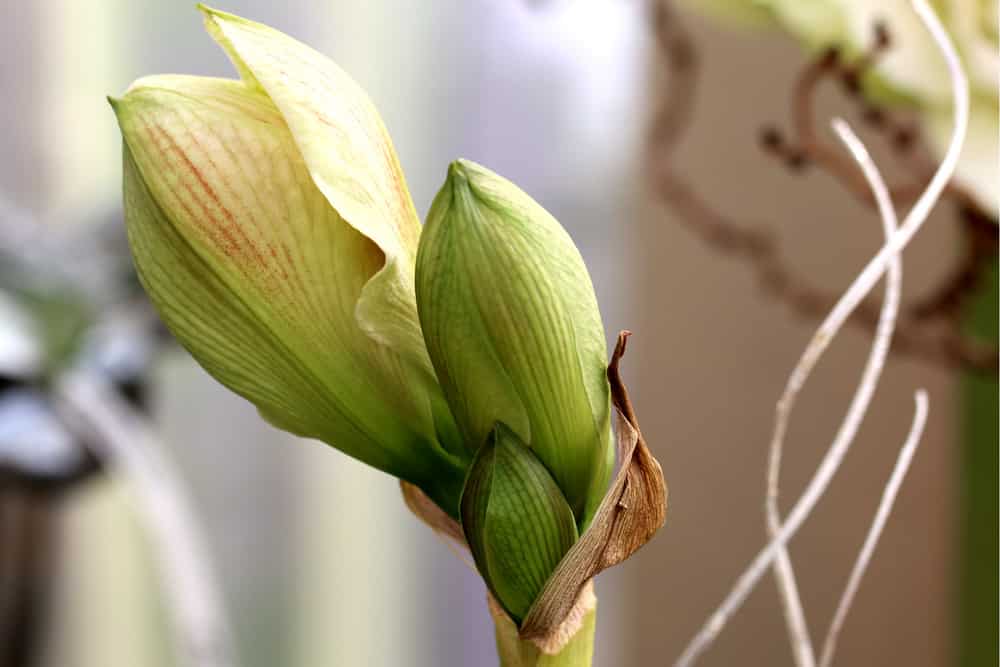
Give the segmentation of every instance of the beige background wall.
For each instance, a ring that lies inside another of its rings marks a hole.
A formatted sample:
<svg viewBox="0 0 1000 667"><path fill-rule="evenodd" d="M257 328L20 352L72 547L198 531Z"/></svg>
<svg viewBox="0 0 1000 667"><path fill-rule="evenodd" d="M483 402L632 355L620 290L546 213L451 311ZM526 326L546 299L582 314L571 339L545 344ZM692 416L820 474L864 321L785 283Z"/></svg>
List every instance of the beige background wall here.
<svg viewBox="0 0 1000 667"><path fill-rule="evenodd" d="M704 246L646 193L644 207L628 236L640 262L634 320L627 323L636 333L626 365L643 429L665 469L672 501L665 531L626 567L636 601L632 629L636 652L621 664L669 665L763 543L765 465L775 402L816 323L801 320L761 291L747 268ZM873 407L850 456L819 507L791 546L814 642L820 643L912 417L914 388L927 387L931 403L927 432L842 636L839 665L947 665L954 466L952 382L948 372L915 360L893 357L888 364ZM787 123L791 82L805 60L796 46L782 36L729 31L684 14L704 60L695 123L676 159L688 176L723 211L751 223L765 221L776 231L799 273L832 290L840 290L880 243L880 222L822 173L790 174L756 148L759 128L769 122ZM851 328L835 342L799 401L788 436L783 479L783 508L790 508L828 445L847 406L867 354L868 337ZM708 665L791 665L774 579L766 579L701 664ZM943 274L955 246L950 215L938 215L904 257L905 293L918 295ZM820 120L851 110L832 86L821 95ZM886 165L886 150L875 151Z"/></svg>

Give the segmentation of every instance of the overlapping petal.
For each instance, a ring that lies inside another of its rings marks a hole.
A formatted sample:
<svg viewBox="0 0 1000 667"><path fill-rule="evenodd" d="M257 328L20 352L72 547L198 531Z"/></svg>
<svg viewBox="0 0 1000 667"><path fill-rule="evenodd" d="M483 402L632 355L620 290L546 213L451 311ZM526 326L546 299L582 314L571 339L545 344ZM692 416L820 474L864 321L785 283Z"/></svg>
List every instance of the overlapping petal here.
<svg viewBox="0 0 1000 667"><path fill-rule="evenodd" d="M267 26L202 6L207 28L232 59L246 84L265 93L282 114L316 185L345 221L374 242L385 255L385 266L366 286L358 306L359 321L367 332L381 342L390 345L430 375L432 371L420 333L413 291L413 268L421 226L389 136L374 105L362 88L331 60L307 46Z"/></svg>
<svg viewBox="0 0 1000 667"><path fill-rule="evenodd" d="M404 355L372 339L358 322L357 305L370 281L385 271L387 256L380 245L347 222L319 188L279 109L264 92L238 81L172 76L141 79L114 105L125 142L125 199L129 237L140 278L170 328L205 368L228 387L253 402L270 421L297 434L319 438L376 467L420 485L455 513L461 468L440 448L432 405L437 386Z"/></svg>
<svg viewBox="0 0 1000 667"><path fill-rule="evenodd" d="M493 430L479 451L470 469L461 504L462 527L477 566L492 593L510 615L518 622L525 616L558 564L577 539L577 531L573 513L551 475L532 452L509 428L500 422Z"/></svg>
<svg viewBox="0 0 1000 667"><path fill-rule="evenodd" d="M451 165L447 181L432 205L421 241L417 264L417 297L422 328L433 363L466 443L474 450L483 444L496 422L503 422L531 447L555 478L581 525L585 524L605 491L613 457L609 420L609 399L604 332L591 282L579 252L558 222L518 187L490 171L466 160Z"/></svg>

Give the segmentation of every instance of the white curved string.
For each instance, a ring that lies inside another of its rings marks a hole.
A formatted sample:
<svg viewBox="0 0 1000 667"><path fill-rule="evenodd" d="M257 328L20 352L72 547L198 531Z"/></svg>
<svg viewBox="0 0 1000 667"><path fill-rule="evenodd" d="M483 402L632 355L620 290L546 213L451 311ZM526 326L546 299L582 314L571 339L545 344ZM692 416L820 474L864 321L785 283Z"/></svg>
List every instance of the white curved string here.
<svg viewBox="0 0 1000 667"><path fill-rule="evenodd" d="M868 410L888 354L901 300L902 268L898 255L889 264L884 298L868 359L848 410L829 449L832 454L844 459ZM794 571L787 548L779 549L774 568L794 658L798 667L811 667L816 664ZM832 121L833 128L862 170L875 198L886 242L897 228L896 214L885 182L863 144L844 120L837 118ZM766 508L769 538L773 539L780 529L781 520L778 503L780 464L784 437L797 394L795 388L788 388L778 403L769 459ZM807 358L813 367L820 355ZM803 377L807 377L811 367L806 369Z"/></svg>
<svg viewBox="0 0 1000 667"><path fill-rule="evenodd" d="M949 146L942 161L927 187L899 228L876 255L871 259L820 326L813 340L802 356L786 387L797 392L817 358L853 311L885 272L890 264L924 223L930 211L953 174L966 135L968 120L968 84L955 50L939 21L924 0L911 0L912 6L931 34L943 55L951 75L955 110L954 128ZM840 464L835 452L828 452L772 542L760 552L726 598L688 645L676 665L690 665L708 647L724 626L728 617L738 609L781 549L809 514L822 495ZM926 394L918 392L917 413L911 435L920 431L926 414Z"/></svg>
<svg viewBox="0 0 1000 667"><path fill-rule="evenodd" d="M902 449L882 495L876 514L854 566L826 636L820 661L820 667L830 667L832 662L840 632L874 551L919 443L919 438L907 442ZM918 393L918 400L922 398L926 403L926 394Z"/></svg>

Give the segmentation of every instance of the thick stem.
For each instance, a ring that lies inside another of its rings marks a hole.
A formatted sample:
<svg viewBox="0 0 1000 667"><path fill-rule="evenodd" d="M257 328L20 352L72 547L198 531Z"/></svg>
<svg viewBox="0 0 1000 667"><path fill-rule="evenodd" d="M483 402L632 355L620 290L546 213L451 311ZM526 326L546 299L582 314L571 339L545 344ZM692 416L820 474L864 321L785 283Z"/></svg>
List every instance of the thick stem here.
<svg viewBox="0 0 1000 667"><path fill-rule="evenodd" d="M497 649L501 667L592 667L594 639L596 623L596 598L590 591L579 599L583 603L582 614L578 619L568 640L556 654L550 654L542 651L534 641L520 639L516 625L498 604L490 597L489 602L489 609L495 625Z"/></svg>

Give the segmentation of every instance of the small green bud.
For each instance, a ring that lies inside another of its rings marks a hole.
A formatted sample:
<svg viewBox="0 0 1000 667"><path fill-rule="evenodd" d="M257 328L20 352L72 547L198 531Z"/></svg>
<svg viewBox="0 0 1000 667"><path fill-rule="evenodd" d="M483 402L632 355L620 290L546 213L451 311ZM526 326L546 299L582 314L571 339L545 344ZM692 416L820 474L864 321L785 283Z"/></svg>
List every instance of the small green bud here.
<svg viewBox="0 0 1000 667"><path fill-rule="evenodd" d="M545 467L512 430L499 422L478 452L468 475L461 503L462 527L478 568L493 595L517 623L522 620L557 565L576 540L577 532L573 515L559 488Z"/></svg>
<svg viewBox="0 0 1000 667"><path fill-rule="evenodd" d="M606 491L614 456L609 419L610 407L605 336L593 288L583 260L567 233L547 211L511 182L475 163L461 160L451 164L446 182L433 202L421 239L416 271L416 292L420 319L430 357L467 446L474 452L498 422L506 424L536 455L558 483L582 530Z"/></svg>

